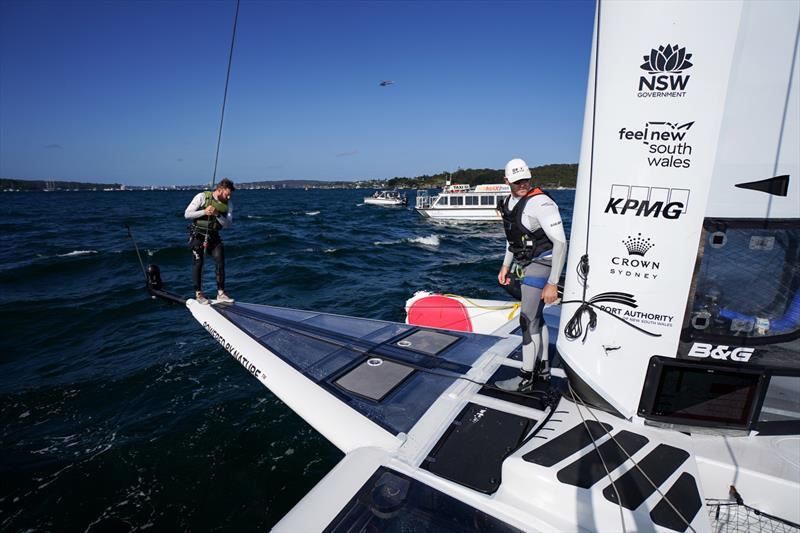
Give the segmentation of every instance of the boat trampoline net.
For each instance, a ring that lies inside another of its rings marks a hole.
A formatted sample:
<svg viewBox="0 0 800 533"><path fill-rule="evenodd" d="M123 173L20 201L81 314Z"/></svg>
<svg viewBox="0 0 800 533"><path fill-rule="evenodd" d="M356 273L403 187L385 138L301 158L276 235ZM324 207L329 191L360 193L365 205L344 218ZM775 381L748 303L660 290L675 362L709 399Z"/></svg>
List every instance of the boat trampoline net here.
<svg viewBox="0 0 800 533"><path fill-rule="evenodd" d="M762 512L747 505L728 500L707 499L706 503L712 532L716 533L759 532L782 533L800 533L800 526Z"/></svg>

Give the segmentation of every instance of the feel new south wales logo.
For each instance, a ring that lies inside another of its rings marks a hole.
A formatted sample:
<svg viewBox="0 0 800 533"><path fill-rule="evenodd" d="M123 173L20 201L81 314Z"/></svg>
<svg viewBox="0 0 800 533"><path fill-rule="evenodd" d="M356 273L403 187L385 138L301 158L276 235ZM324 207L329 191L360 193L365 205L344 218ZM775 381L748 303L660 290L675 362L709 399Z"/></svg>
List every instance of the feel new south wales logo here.
<svg viewBox="0 0 800 533"><path fill-rule="evenodd" d="M650 50L649 54L643 56L645 62L639 67L647 72L650 76L640 75L637 96L641 98L682 97L686 96L686 90L690 77L685 71L694 65L690 61L692 54L686 52L686 48L678 45L666 44Z"/></svg>

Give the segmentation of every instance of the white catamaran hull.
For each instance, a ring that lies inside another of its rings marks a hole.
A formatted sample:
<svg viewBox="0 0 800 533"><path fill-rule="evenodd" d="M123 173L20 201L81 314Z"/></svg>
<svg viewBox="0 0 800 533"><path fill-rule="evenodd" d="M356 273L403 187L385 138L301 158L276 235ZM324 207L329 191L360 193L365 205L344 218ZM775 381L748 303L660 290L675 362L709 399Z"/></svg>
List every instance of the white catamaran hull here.
<svg viewBox="0 0 800 533"><path fill-rule="evenodd" d="M800 239L800 48L800 2L683 2L654 0L647 2L598 2L578 183L557 344L567 379L537 380L535 391L523 394L501 386L519 374L521 342L512 309L491 310L500 325L485 323L462 297L457 315L448 301L422 310L425 320L401 324L244 303L204 305L188 299L187 309L241 365L346 454L342 460L275 528L281 531L743 531L797 531L800 520ZM471 220L487 208L422 211L426 217ZM727 273L753 272L727 281Z"/></svg>

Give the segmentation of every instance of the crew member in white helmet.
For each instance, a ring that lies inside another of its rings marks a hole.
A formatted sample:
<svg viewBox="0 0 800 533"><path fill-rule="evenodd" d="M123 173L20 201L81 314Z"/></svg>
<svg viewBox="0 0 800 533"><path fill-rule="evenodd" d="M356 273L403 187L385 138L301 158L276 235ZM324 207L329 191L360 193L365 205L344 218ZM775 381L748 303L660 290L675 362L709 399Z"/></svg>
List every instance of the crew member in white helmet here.
<svg viewBox="0 0 800 533"><path fill-rule="evenodd" d="M566 257L567 249L563 225L557 204L548 194L531 184L531 172L523 159L513 159L506 164L504 180L511 187L511 194L499 205L507 241L507 247L502 266L498 274L498 280L501 285L510 285L512 274L521 277L521 308L520 321L523 337L523 365L519 376L497 383L497 387L523 392L531 392L537 376L549 380L548 345L542 333L544 327L543 310L545 304L551 304L558 299L557 286Z"/></svg>

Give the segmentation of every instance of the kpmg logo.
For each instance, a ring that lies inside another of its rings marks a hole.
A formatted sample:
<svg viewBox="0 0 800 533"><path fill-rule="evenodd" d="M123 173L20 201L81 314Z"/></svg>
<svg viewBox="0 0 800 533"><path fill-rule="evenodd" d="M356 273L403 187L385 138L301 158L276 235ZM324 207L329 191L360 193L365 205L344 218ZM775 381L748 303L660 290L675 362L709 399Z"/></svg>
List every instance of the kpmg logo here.
<svg viewBox="0 0 800 533"><path fill-rule="evenodd" d="M685 47L680 47L676 45L667 44L651 50L648 55L643 56L645 62L639 67L647 72L650 76L640 75L637 97L684 97L686 93L686 87L691 76L683 72L694 65L690 61L692 54L687 53Z"/></svg>
<svg viewBox="0 0 800 533"><path fill-rule="evenodd" d="M637 144L641 142L645 147L647 162L650 167L679 168L687 168L691 167L692 146L687 138L694 122L676 123L661 121L648 121L642 129L622 127L619 131L619 140L623 142L630 141Z"/></svg>
<svg viewBox="0 0 800 533"><path fill-rule="evenodd" d="M622 185L616 184L611 187L610 198L603 213L614 215L659 218L674 220L688 212L689 189L678 189Z"/></svg>
<svg viewBox="0 0 800 533"><path fill-rule="evenodd" d="M658 278L658 272L660 269L660 262L656 261L651 258L645 260L645 257L650 250L655 247L650 238L644 238L640 232L635 236L629 235L627 238L621 241L627 251L627 256L618 255L611 258L610 274L614 276L625 278L632 278L654 280Z"/></svg>

